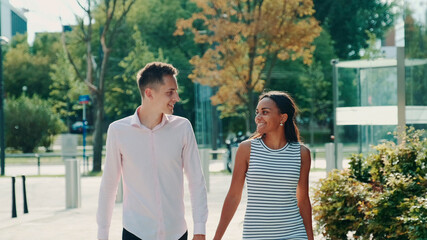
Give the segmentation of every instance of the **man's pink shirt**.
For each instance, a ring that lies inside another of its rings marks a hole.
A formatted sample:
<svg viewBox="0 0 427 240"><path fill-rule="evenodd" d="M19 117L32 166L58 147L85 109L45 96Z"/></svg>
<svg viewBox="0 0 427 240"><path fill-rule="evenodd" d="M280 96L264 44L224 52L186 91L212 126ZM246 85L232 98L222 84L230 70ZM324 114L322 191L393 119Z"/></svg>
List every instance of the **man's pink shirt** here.
<svg viewBox="0 0 427 240"><path fill-rule="evenodd" d="M123 225L125 229L142 239L171 240L179 239L187 229L185 218L183 175L187 177L190 192L194 225L194 234L205 234L208 213L207 204L207 197L205 183L201 168L197 145L191 124L187 119L172 115L163 115L162 122L151 130L140 123L137 110L134 115L125 118L114 122L108 127L106 148L106 158L99 196L99 202L97 214L98 232L98 239L108 239L111 220L116 197L117 187L121 176L123 176Z"/></svg>

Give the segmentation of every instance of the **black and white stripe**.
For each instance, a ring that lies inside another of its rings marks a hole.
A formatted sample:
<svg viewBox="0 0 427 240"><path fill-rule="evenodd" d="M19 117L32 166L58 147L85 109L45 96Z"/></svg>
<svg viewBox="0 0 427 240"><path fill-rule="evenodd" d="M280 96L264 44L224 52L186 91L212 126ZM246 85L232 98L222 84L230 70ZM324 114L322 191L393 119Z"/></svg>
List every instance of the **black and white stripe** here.
<svg viewBox="0 0 427 240"><path fill-rule="evenodd" d="M299 181L301 160L300 149L300 144L297 142L286 144L283 148L275 150L267 147L260 138L251 140L251 148L249 166L246 176L248 196L247 206L244 223L243 239L276 240L307 240L306 231L297 205L296 190Z"/></svg>

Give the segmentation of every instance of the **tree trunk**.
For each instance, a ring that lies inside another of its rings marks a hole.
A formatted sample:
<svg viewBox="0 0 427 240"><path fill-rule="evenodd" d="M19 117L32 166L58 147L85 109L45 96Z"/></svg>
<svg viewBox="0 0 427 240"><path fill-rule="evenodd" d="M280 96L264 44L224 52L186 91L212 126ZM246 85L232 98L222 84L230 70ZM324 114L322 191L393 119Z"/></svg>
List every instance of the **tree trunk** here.
<svg viewBox="0 0 427 240"><path fill-rule="evenodd" d="M100 94L96 94L96 99L94 99L95 103L94 105L96 109L95 110L95 121L93 139L93 167L92 172L99 172L101 171L102 161L103 139L103 125L104 109L103 92L98 93Z"/></svg>
<svg viewBox="0 0 427 240"><path fill-rule="evenodd" d="M256 128L255 121L255 110L256 106L254 92L252 89L248 91L248 109L249 117L248 115L249 127L249 132L251 133L255 132Z"/></svg>

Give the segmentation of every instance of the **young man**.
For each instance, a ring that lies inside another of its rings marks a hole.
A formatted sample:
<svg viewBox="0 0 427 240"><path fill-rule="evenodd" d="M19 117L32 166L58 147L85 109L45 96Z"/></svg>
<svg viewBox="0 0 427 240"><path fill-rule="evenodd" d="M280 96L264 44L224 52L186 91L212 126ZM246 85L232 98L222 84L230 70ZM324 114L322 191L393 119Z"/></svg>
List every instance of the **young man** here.
<svg viewBox="0 0 427 240"><path fill-rule="evenodd" d="M106 147L106 160L100 190L97 217L99 239L108 239L110 224L118 185L121 175L123 180L123 240L187 240L187 228L184 216L184 207L183 178L184 172L189 184L194 224L194 240L205 240L205 227L208 213L207 206L207 197L205 183L201 168L196 141L190 122L184 118L172 115L175 103L179 101L177 81L176 79L177 71L172 65L158 62L154 62L146 65L137 75L137 81L142 98L142 104L133 115L114 122L109 126Z"/></svg>

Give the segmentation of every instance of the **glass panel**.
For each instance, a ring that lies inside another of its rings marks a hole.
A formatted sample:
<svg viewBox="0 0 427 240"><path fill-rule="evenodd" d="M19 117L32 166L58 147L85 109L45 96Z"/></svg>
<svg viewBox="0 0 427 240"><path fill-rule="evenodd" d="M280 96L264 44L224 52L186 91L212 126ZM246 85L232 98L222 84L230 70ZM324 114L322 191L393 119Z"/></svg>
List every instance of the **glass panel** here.
<svg viewBox="0 0 427 240"><path fill-rule="evenodd" d="M417 129L426 129L427 127L426 121L427 91L427 9L427 3L422 0L406 0L404 5L408 7L405 12L405 56L406 60L405 64L406 96L407 113L406 114L407 120L407 125L413 126Z"/></svg>
<svg viewBox="0 0 427 240"><path fill-rule="evenodd" d="M361 103L361 106L397 106L397 68L393 66L393 67L378 68L360 69L361 93L360 99Z"/></svg>
<svg viewBox="0 0 427 240"><path fill-rule="evenodd" d="M360 106L360 102L359 89L360 88L359 83L358 69L352 68L338 68L338 107L345 107Z"/></svg>

